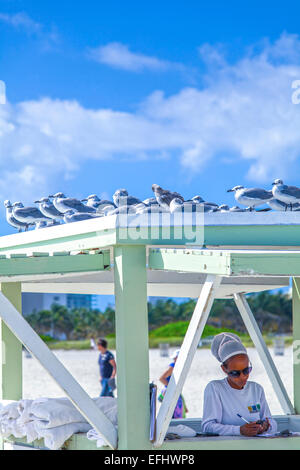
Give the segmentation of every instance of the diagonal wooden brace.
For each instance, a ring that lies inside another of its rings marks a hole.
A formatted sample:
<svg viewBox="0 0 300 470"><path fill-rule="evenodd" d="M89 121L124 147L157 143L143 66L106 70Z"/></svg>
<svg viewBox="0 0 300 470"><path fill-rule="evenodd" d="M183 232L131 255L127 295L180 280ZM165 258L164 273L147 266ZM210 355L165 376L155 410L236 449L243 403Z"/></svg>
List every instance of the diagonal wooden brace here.
<svg viewBox="0 0 300 470"><path fill-rule="evenodd" d="M234 294L233 297L247 329L260 357L268 375L280 404L283 410L286 414L294 414L295 411L283 383L268 349L252 312L244 294Z"/></svg>
<svg viewBox="0 0 300 470"><path fill-rule="evenodd" d="M157 448L162 445L174 411L177 402L181 392L203 332L205 326L218 288L221 282L221 276L208 275L202 289L187 331L177 360L171 377L161 406L157 418L156 432L157 437L154 444Z"/></svg>
<svg viewBox="0 0 300 470"><path fill-rule="evenodd" d="M37 334L4 295L0 292L0 316L7 326L19 340L25 346L47 371L64 392L78 410L85 418L97 431L107 445L114 449L117 447L117 430L111 422L97 406L94 402L46 345Z"/></svg>

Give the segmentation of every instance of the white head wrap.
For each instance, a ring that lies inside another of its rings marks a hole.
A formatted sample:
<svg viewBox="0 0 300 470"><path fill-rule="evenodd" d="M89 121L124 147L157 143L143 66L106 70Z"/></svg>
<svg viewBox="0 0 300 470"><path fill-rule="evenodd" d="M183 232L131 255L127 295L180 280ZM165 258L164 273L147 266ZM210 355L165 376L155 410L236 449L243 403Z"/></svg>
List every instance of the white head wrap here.
<svg viewBox="0 0 300 470"><path fill-rule="evenodd" d="M233 356L240 354L248 354L246 349L241 342L240 338L236 334L223 332L215 336L212 342L211 349L212 354L214 355L219 362L224 363L228 359Z"/></svg>

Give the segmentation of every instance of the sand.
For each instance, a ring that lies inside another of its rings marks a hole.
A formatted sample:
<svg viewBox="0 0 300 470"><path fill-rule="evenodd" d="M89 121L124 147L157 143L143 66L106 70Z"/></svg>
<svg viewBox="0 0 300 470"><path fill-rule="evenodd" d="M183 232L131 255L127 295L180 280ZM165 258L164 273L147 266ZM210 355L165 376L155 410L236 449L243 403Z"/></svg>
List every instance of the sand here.
<svg viewBox="0 0 300 470"><path fill-rule="evenodd" d="M189 411L186 417L202 417L204 387L211 380L225 377L219 365L211 354L209 349L198 349L195 356L183 390L183 394ZM91 397L98 397L100 389L98 365L98 351L58 351L54 353ZM64 395L60 388L34 358L28 359L23 352L23 392L24 398L52 397L59 397ZM255 349L249 347L248 351L253 367L250 380L260 383L264 388L272 415L283 414L283 413L264 368ZM292 358L292 347L285 348L285 356L274 356L273 349L269 348L271 353L291 400L293 396L293 382L292 373L293 369ZM149 351L150 357L150 381L154 381L160 390L161 386L158 379L172 361L168 358L161 357L158 348ZM176 349L169 350L170 354Z"/></svg>

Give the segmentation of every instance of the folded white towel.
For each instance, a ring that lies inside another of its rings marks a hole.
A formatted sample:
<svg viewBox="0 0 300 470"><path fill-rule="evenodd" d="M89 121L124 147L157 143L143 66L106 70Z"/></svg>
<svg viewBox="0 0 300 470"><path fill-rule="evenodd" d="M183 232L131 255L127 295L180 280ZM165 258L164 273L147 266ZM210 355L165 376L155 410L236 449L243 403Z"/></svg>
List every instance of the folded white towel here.
<svg viewBox="0 0 300 470"><path fill-rule="evenodd" d="M40 398L35 400L21 400L18 402L12 402L5 406L0 408L0 433L3 437L7 437L11 435L20 438L26 437L29 444L37 439L45 438L45 446L51 449L57 449L76 432L88 432L92 427L85 419L68 398ZM98 407L115 426L117 425L117 399L110 397L100 397L93 399Z"/></svg>
<svg viewBox="0 0 300 470"><path fill-rule="evenodd" d="M44 439L44 443L47 448L51 450L56 450L62 447L63 445L73 434L81 432L81 433L85 433L91 429L91 425L86 422L76 422L70 423L64 425L51 428L44 428L38 427L36 428L38 439Z"/></svg>
<svg viewBox="0 0 300 470"><path fill-rule="evenodd" d="M196 432L192 428L185 425L180 424L180 425L173 426L169 426L167 433L174 433L180 436L181 437L192 437L196 436ZM87 438L92 441L96 441L97 448L100 448L106 445L104 441L97 431L95 429L91 429L87 434Z"/></svg>
<svg viewBox="0 0 300 470"><path fill-rule="evenodd" d="M181 424L179 425L173 426L169 426L167 433L174 433L180 436L181 437L195 437L196 435L196 431L190 427Z"/></svg>

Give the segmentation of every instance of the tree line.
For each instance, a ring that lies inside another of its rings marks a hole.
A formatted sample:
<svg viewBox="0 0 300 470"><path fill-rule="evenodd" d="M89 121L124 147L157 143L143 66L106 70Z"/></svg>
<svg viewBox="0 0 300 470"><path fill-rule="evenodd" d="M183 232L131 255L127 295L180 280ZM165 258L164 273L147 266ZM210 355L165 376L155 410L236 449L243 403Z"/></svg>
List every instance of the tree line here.
<svg viewBox="0 0 300 470"><path fill-rule="evenodd" d="M98 309L89 310L84 308L72 309L54 303L50 310L34 311L26 317L27 320L37 333L57 337L65 336L67 340L76 340L111 335L115 333L115 312L113 307L109 306L103 312ZM260 328L263 333L292 333L292 302L289 295L280 291L275 293L265 291L257 294L248 295L247 299ZM170 323L189 320L194 310L196 301L192 299L179 303L171 299L160 299L154 304L148 302L149 331ZM231 328L242 333L246 332L245 326L233 300L221 300L214 301L208 324L220 328Z"/></svg>

